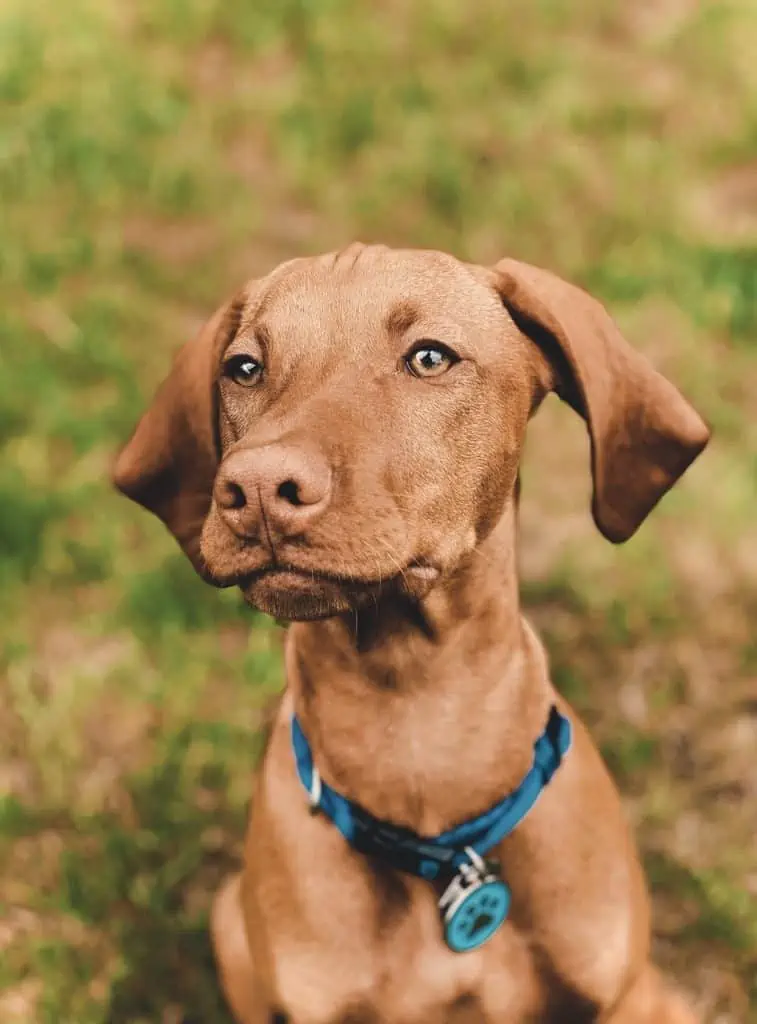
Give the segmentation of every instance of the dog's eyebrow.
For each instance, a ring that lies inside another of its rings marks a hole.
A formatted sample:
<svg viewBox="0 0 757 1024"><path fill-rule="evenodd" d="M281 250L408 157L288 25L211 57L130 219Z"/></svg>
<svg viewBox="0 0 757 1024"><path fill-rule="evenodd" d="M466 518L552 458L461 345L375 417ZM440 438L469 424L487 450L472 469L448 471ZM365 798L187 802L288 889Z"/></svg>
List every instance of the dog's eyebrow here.
<svg viewBox="0 0 757 1024"><path fill-rule="evenodd" d="M270 346L271 342L271 333L267 325L257 320L258 311L257 310L251 319L244 317L244 303L236 326L236 330L229 335L229 344L242 334L247 338L254 338L265 354Z"/></svg>
<svg viewBox="0 0 757 1024"><path fill-rule="evenodd" d="M387 315L384 322L386 330L391 334L402 334L420 319L420 312L410 301L403 300L396 305Z"/></svg>

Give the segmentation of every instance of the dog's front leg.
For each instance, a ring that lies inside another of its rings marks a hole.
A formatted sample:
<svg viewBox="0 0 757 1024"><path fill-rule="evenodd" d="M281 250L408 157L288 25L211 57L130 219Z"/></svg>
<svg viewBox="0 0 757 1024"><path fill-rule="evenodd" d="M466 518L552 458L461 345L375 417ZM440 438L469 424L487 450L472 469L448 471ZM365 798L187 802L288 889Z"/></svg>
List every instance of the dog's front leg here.
<svg viewBox="0 0 757 1024"><path fill-rule="evenodd" d="M258 989L246 934L239 896L240 875L236 874L227 879L215 896L211 917L211 931L214 950L219 969L222 986L227 1002L239 1024L271 1024L278 1019L266 1004L262 994Z"/></svg>

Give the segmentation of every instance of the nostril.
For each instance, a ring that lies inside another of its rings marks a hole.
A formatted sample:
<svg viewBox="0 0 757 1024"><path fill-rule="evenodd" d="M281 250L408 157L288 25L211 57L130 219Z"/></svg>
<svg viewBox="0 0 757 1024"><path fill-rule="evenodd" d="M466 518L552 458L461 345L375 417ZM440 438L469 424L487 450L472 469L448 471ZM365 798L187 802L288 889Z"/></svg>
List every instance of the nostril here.
<svg viewBox="0 0 757 1024"><path fill-rule="evenodd" d="M300 506L304 503L301 497L299 487L296 481L289 479L280 484L277 490L277 496L294 506Z"/></svg>
<svg viewBox="0 0 757 1024"><path fill-rule="evenodd" d="M220 505L226 509L237 509L245 507L246 503L246 498L245 493L241 486L231 481L226 480L223 483L218 496Z"/></svg>

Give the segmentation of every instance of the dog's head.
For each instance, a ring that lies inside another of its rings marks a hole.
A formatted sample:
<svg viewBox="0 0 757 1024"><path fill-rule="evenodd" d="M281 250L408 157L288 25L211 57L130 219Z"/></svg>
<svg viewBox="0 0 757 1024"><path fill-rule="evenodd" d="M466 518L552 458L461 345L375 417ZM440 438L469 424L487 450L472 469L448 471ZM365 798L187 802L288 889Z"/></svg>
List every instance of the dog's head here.
<svg viewBox="0 0 757 1024"><path fill-rule="evenodd" d="M602 533L614 542L626 541L703 448L710 433L701 418L675 388L627 344L604 308L587 294L545 271L506 258L491 269L467 265L441 253L354 246L339 254L291 261L251 284L215 314L196 339L181 350L171 372L116 463L117 488L162 518L202 576L218 585L239 584L250 603L281 618L302 619L337 614L392 590L417 598L454 569L491 530L513 494L526 423L548 391L554 390L585 419L591 439L594 519Z"/></svg>

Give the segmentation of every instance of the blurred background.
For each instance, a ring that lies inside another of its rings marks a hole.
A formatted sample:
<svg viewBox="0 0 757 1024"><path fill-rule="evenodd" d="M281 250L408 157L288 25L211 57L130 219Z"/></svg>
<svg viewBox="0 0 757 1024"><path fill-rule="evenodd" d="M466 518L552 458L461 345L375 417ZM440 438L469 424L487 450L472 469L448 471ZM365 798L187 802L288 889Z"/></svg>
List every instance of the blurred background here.
<svg viewBox="0 0 757 1024"><path fill-rule="evenodd" d="M708 1023L757 1021L757 515L757 6L752 1L640 0L621 5L592 0L385 0L66 0L2 0L0 21L0 1020L78 1024L229 1022L217 995L205 928L209 894L239 853L263 710L281 683L279 629L197 579L160 523L110 491L107 470L179 346L236 285L287 258L360 240L443 248L480 263L508 254L549 267L601 296L632 341L684 390L716 429L713 444L631 543L617 550L601 538L590 521L588 445L583 424L564 406L550 400L531 426L524 475L522 572L525 606L549 645L557 685L586 718L623 791L655 896L655 955L690 993Z"/></svg>

